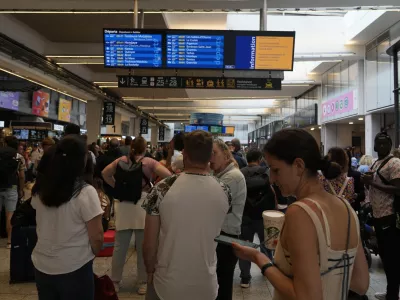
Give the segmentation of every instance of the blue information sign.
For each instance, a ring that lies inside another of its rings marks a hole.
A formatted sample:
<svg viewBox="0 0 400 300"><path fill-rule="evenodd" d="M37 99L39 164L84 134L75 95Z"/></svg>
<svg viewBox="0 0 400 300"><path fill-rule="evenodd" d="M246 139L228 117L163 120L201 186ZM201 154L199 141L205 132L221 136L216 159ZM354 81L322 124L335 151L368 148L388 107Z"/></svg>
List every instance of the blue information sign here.
<svg viewBox="0 0 400 300"><path fill-rule="evenodd" d="M167 34L166 42L167 66L169 68L213 69L222 69L224 65L224 35L202 35L180 34Z"/></svg>
<svg viewBox="0 0 400 300"><path fill-rule="evenodd" d="M104 42L105 66L107 67L158 68L162 68L162 34L141 33L140 31L118 30L105 30L104 35Z"/></svg>

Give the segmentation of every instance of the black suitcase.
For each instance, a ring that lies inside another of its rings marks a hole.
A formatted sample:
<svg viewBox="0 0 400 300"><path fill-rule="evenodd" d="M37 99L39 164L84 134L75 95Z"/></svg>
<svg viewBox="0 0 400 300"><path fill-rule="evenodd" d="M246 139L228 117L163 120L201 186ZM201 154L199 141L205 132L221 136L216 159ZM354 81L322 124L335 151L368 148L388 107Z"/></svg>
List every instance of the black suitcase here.
<svg viewBox="0 0 400 300"><path fill-rule="evenodd" d="M31 282L35 280L35 270L31 259L31 255L36 244L37 240L36 227L34 226L14 226L12 230L11 241L10 266L10 284L14 283Z"/></svg>

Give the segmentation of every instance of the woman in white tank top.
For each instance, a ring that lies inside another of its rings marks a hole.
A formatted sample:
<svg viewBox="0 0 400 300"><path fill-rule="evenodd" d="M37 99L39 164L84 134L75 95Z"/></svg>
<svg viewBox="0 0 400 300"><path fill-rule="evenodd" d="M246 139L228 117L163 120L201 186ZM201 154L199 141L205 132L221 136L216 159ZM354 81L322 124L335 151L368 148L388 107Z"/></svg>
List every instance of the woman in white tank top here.
<svg viewBox="0 0 400 300"><path fill-rule="evenodd" d="M233 244L239 258L250 260L257 264L275 289L274 299L284 299L331 300L346 299L349 289L361 295L366 294L369 284L369 275L366 261L360 240L357 216L348 203L324 190L317 177L317 171L321 170L327 179L334 178L340 174L340 167L321 158L317 142L308 132L298 129L288 129L277 132L264 148L265 157L270 167L270 182L278 185L284 196L294 195L298 200L288 208L285 218L285 222L281 231L273 264L267 257L257 250Z"/></svg>

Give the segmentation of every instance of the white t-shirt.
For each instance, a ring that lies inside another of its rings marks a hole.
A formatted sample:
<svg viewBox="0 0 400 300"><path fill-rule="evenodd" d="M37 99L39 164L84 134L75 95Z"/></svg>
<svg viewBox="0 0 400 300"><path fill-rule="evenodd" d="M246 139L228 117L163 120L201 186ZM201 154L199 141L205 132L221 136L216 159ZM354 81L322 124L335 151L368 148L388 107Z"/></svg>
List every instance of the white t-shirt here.
<svg viewBox="0 0 400 300"><path fill-rule="evenodd" d="M68 202L63 204L59 207L49 207L45 206L37 195L32 197L32 206L36 211L36 217L38 241L32 253L32 260L36 269L43 273L51 275L64 274L76 271L90 261L94 259L95 255L93 254L89 239L87 227L86 223L99 215L103 214L97 191L91 186L87 185L81 191L78 196L73 198Z"/></svg>
<svg viewBox="0 0 400 300"><path fill-rule="evenodd" d="M161 300L176 299L187 299L189 294L191 300L201 300L216 299L218 287L216 272L216 244L214 240L220 233L223 222L230 208L231 199L229 187L212 176L183 173L166 178L152 189L147 197L143 206L150 215L160 216L161 222L156 268L154 276L154 287Z"/></svg>

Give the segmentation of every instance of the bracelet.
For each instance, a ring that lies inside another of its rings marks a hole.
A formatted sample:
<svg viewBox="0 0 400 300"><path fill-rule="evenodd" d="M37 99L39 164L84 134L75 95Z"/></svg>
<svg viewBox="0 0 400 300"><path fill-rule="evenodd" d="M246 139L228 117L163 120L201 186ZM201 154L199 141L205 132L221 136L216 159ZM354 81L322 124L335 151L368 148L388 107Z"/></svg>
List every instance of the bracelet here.
<svg viewBox="0 0 400 300"><path fill-rule="evenodd" d="M262 265L261 272L264 277L264 274L268 268L273 267L274 265L274 263L272 262L270 262L268 263L263 266Z"/></svg>

